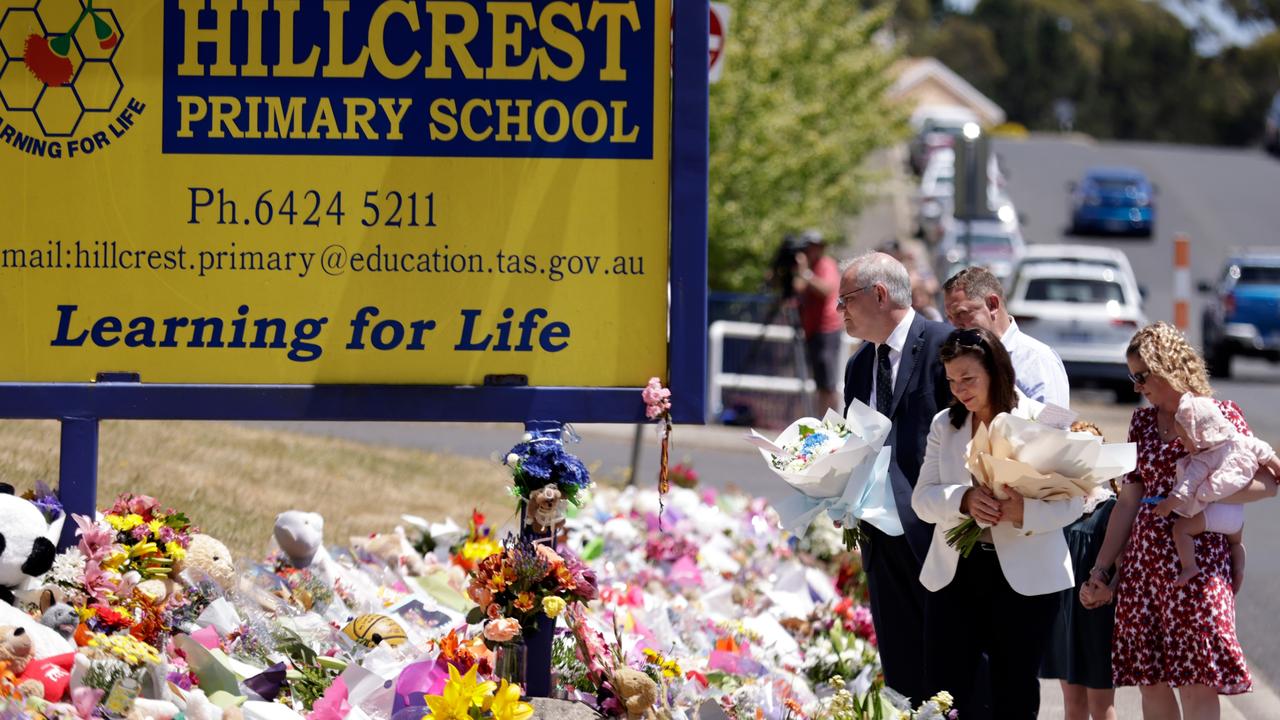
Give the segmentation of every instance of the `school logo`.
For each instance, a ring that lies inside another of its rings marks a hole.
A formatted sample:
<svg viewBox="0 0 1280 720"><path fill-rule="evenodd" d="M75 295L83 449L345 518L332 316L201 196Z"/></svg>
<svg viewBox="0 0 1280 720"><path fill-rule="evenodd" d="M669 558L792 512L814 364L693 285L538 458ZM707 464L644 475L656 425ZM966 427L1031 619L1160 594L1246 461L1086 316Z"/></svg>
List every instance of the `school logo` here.
<svg viewBox="0 0 1280 720"><path fill-rule="evenodd" d="M0 69L0 105L7 114L9 123L26 126L28 138L38 130L45 140L93 135L104 130L107 122L93 122L94 115L112 112L121 97L125 85L114 62L125 36L114 10L102 7L104 0L36 0L28 7L11 7L0 14L0 48L3 54L3 65ZM11 132L3 142L28 152L32 150L15 144ZM109 117L99 116L102 121L109 121ZM33 126L23 119L35 120Z"/></svg>

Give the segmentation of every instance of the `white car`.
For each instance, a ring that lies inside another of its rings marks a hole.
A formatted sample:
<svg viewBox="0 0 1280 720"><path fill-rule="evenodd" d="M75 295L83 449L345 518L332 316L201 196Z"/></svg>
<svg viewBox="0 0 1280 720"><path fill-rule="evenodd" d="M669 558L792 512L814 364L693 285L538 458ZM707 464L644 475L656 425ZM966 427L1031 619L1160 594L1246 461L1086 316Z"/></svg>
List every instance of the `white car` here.
<svg viewBox="0 0 1280 720"><path fill-rule="evenodd" d="M1038 267L1054 264L1069 264L1093 266L1110 269L1128 277L1136 277L1126 254L1117 249L1092 245L1057 243L1037 243L1028 245L1019 263L1014 269L1012 279L1006 289L1012 290L1024 268ZM1140 299L1144 294L1139 286Z"/></svg>
<svg viewBox="0 0 1280 720"><path fill-rule="evenodd" d="M1118 402L1134 402L1138 397L1128 376L1125 353L1132 335L1148 321L1142 310L1140 293L1131 271L1097 264L1072 262L1052 263L1032 262L1019 268L1016 281L1008 297L1008 309L1021 330L1052 347L1061 357L1072 385L1094 384L1115 389Z"/></svg>
<svg viewBox="0 0 1280 720"><path fill-rule="evenodd" d="M985 266L1006 285L1014 268L1025 252L1027 247L1016 220L1010 223L994 218L968 222L960 220L950 223L936 250L936 271L940 281L944 281L966 266ZM968 240L968 255L966 258L966 235Z"/></svg>

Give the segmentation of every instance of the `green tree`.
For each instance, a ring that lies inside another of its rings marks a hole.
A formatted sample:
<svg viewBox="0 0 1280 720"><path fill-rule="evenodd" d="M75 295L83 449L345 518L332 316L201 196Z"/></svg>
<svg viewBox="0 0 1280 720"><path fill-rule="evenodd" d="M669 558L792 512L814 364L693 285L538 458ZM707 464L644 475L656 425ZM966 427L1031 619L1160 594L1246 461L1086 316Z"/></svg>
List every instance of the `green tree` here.
<svg viewBox="0 0 1280 720"><path fill-rule="evenodd" d="M855 211L863 200L868 178L862 164L870 153L905 136L906 111L885 98L898 52L876 38L894 12L890 2L867 12L847 0L733 0L723 78L710 90L709 226L709 278L712 289L757 290L784 235L804 227L835 229L841 216Z"/></svg>

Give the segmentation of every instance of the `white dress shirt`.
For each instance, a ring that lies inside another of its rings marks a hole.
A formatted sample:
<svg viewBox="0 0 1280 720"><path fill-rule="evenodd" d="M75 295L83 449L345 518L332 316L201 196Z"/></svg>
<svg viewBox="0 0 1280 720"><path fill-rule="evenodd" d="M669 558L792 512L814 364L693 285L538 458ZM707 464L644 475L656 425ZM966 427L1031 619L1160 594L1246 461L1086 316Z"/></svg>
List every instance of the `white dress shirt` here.
<svg viewBox="0 0 1280 720"><path fill-rule="evenodd" d="M1015 386L1027 397L1042 403L1055 405L1065 408L1069 408L1069 383L1063 363L1057 353L1046 344L1022 332L1011 317L1009 326L1001 338L1002 343L1008 352L1015 372Z"/></svg>
<svg viewBox="0 0 1280 720"><path fill-rule="evenodd" d="M904 348L907 341L911 325L914 320L916 314L915 310L909 308L905 316L890 334L885 343L890 348L889 353L891 368L891 387L896 388L896 381ZM875 409L877 400L876 380L877 362L872 362L872 372L871 391L868 401L868 406Z"/></svg>
<svg viewBox="0 0 1280 720"><path fill-rule="evenodd" d="M910 503L920 519L935 525L932 542L921 571L920 582L926 589L935 592L945 587L953 580L959 561L959 552L946 543L946 533L969 517L959 511L965 492L973 486L973 480L964 463L975 420L973 415L958 429L953 427L947 410L942 410L933 420L924 459ZM989 529L1002 572L1012 589L1025 596L1040 595L1070 588L1075 585L1071 559L1062 528L1081 516L1085 498L1049 501L1027 498L1024 502L1022 527L1018 528L1007 522L1000 522ZM1020 395L1019 401L1012 413L1028 419L1036 414L1044 405ZM974 553L989 552L975 547Z"/></svg>

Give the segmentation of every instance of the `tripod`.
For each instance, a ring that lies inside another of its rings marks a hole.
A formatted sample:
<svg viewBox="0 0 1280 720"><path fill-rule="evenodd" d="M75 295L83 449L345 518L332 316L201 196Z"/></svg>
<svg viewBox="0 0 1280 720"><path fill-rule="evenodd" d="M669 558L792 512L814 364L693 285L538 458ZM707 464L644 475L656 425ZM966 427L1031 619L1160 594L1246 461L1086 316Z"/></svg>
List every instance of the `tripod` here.
<svg viewBox="0 0 1280 720"><path fill-rule="evenodd" d="M745 360L745 367L750 368L758 357L766 338L769 326L776 324L784 325L792 329L791 355L792 375L800 380L803 411L810 416L815 416L815 397L806 391L805 387L809 379L808 353L803 329L798 310L797 298L775 293L759 336L752 341Z"/></svg>

